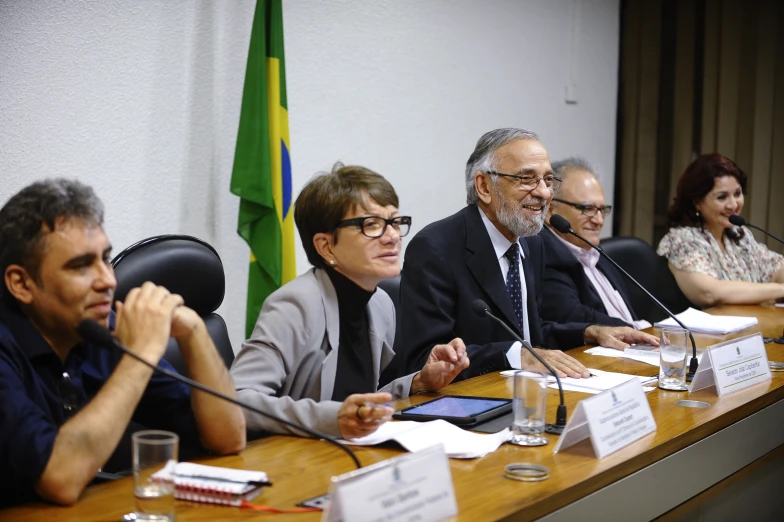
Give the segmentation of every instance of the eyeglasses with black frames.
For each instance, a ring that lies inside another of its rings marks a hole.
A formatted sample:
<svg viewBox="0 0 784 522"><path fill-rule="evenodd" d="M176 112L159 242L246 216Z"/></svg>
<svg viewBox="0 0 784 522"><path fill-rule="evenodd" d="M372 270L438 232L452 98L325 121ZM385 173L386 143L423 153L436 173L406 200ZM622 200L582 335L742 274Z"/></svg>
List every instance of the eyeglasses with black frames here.
<svg viewBox="0 0 784 522"><path fill-rule="evenodd" d="M506 174L493 171L488 171L487 174L508 178L517 181L519 190L531 191L536 189L540 182L544 181L546 187L552 191L553 193L558 191L563 180L549 173L542 177L531 175L518 175Z"/></svg>
<svg viewBox="0 0 784 522"><path fill-rule="evenodd" d="M387 219L377 216L365 216L341 221L335 226L338 228L353 226L359 227L363 235L372 238L378 238L384 235L388 226L391 226L402 237L406 236L410 230L412 219L410 216L398 216L393 218Z"/></svg>
<svg viewBox="0 0 784 522"><path fill-rule="evenodd" d="M612 210L612 205L606 205L598 207L594 205L585 205L572 202L564 200L557 198L553 198L553 200L573 207L581 211L582 214L586 216L591 217L595 216L598 212L602 212L603 217L607 217L611 214Z"/></svg>

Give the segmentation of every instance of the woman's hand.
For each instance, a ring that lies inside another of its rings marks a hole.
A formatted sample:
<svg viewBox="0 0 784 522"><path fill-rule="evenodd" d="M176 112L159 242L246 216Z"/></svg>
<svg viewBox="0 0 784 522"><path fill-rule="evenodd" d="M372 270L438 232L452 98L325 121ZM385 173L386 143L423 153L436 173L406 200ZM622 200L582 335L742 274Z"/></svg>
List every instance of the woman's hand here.
<svg viewBox="0 0 784 522"><path fill-rule="evenodd" d="M435 391L439 390L451 382L460 372L469 367L470 363L463 340L459 338L455 338L447 344L434 346L424 367L413 379L411 387L411 394L427 391Z"/></svg>
<svg viewBox="0 0 784 522"><path fill-rule="evenodd" d="M347 439L364 437L376 431L380 425L390 420L395 410L386 403L392 400L391 394L384 392L383 393L353 394L347 397L343 402L338 413L338 425L342 438Z"/></svg>

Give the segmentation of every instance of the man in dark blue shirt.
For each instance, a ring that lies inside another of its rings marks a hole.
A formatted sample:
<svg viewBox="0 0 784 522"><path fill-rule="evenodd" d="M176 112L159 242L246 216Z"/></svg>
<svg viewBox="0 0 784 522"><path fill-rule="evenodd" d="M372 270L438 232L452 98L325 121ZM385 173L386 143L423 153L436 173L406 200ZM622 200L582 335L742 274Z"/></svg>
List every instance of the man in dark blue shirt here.
<svg viewBox="0 0 784 522"><path fill-rule="evenodd" d="M191 395L186 387L165 377L152 374L152 370L128 356L82 341L75 327L89 317L108 327L116 283L110 261L111 246L103 230L103 207L90 188L74 181L59 179L32 184L11 198L0 211L0 269L4 277L0 290L0 507L38 497L61 504L73 504L101 467L110 459L131 420L148 427L177 431L184 450L201 448L218 453L236 453L245 446L245 422L240 408L199 392ZM149 282L130 292L123 303L117 303L115 338L151 363L160 363L170 335L177 339L192 378L231 396L235 396L234 386L200 316L184 305L181 297Z"/></svg>

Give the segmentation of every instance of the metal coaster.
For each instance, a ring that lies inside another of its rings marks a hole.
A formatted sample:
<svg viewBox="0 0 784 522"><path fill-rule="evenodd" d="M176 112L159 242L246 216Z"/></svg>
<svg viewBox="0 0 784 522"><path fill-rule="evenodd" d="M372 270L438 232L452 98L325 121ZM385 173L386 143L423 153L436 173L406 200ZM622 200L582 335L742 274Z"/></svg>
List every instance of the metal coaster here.
<svg viewBox="0 0 784 522"><path fill-rule="evenodd" d="M776 372L784 371L784 363L780 362L773 361L769 361L768 363L771 371L778 371Z"/></svg>
<svg viewBox="0 0 784 522"><path fill-rule="evenodd" d="M702 401L690 400L680 400L676 402L676 405L693 408L706 408L710 406L710 404L706 402Z"/></svg>
<svg viewBox="0 0 784 522"><path fill-rule="evenodd" d="M519 481L530 482L542 481L549 478L549 470L547 467L531 463L513 463L515 464L510 464L505 467L504 476L510 479Z"/></svg>
<svg viewBox="0 0 784 522"><path fill-rule="evenodd" d="M507 441L511 444L523 447L534 447L543 446L549 444L549 440L545 437L542 436L538 441L534 442L516 442L513 438Z"/></svg>

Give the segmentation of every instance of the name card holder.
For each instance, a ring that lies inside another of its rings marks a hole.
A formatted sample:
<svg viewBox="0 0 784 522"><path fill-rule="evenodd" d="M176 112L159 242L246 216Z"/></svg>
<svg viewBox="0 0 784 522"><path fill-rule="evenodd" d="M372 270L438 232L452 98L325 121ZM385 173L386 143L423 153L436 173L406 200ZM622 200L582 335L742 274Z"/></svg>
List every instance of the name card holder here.
<svg viewBox="0 0 784 522"><path fill-rule="evenodd" d="M769 368L766 350L760 332L750 335L716 344L707 348L693 379L690 392L707 388L715 385L718 397L736 392L759 383L771 380L772 376Z"/></svg>
<svg viewBox="0 0 784 522"><path fill-rule="evenodd" d="M596 457L600 459L624 447L656 430L656 424L640 380L635 378L580 402L554 447L554 454L586 438L590 438Z"/></svg>
<svg viewBox="0 0 784 522"><path fill-rule="evenodd" d="M400 456L332 478L330 489L331 503L322 516L322 522L373 522L406 520L439 521L456 516L458 511L449 464L443 446L439 444L417 452Z"/></svg>

